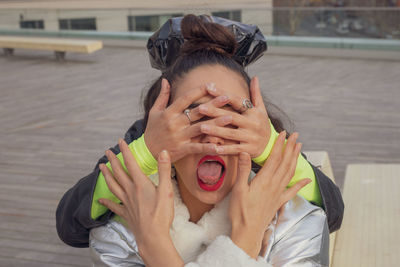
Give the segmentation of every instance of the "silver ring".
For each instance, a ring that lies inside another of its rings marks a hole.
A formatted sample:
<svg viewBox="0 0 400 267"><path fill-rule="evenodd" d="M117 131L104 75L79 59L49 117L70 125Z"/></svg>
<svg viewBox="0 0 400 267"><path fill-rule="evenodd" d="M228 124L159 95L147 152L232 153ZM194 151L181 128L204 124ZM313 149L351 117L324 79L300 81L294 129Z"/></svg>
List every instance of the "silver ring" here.
<svg viewBox="0 0 400 267"><path fill-rule="evenodd" d="M190 123L192 122L191 118L190 117L190 109L186 109L185 108L184 113L187 117Z"/></svg>
<svg viewBox="0 0 400 267"><path fill-rule="evenodd" d="M252 103L249 99L244 99L242 102L242 107L240 111L238 111L242 113L249 109L254 107Z"/></svg>

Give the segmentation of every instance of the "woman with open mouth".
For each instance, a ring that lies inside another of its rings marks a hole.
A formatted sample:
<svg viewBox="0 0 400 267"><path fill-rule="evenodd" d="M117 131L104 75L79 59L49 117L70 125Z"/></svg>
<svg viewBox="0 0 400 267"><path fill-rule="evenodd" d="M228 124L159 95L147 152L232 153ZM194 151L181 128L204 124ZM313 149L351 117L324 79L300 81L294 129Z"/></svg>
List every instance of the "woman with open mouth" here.
<svg viewBox="0 0 400 267"><path fill-rule="evenodd" d="M159 51L151 50L152 42L148 43L153 66L159 66L163 74L151 87L145 98L144 135L128 144L121 138L118 153L106 151L108 163L99 165L101 172L91 193L92 203L90 214L93 219L101 217L103 221L90 230L90 241L91 255L95 266L315 266L329 266L329 230L325 212L319 206L325 206L323 191L318 187L313 169L300 154L301 144L297 142L298 134L286 134L279 119L270 116L262 98L257 77L250 79L243 67L256 60L265 49L253 44L247 47L242 57L238 57L239 50L243 53L232 31L244 25L238 23L230 30L223 26L228 20L212 17L188 15L183 18L172 19L163 26L167 27L179 23L184 42L177 57L169 63L170 57L163 57L164 62L160 62ZM65 199L70 198L68 192L61 202L57 211L57 227L60 237L64 236L60 219ZM333 231L339 227L341 219L330 225ZM252 162L258 165L255 173L252 169ZM168 40L176 35L169 31ZM162 28L155 35L162 33Z"/></svg>

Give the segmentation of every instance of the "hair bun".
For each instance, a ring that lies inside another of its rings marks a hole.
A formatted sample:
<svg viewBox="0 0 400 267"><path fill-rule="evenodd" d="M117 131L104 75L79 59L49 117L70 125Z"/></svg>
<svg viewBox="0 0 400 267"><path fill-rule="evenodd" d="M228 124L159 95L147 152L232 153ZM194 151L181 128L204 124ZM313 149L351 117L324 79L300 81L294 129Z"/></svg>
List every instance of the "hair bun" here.
<svg viewBox="0 0 400 267"><path fill-rule="evenodd" d="M181 31L185 41L180 52L187 55L202 50L212 50L229 57L231 57L235 54L237 47L237 42L234 35L225 27L217 23L209 22L210 18L204 15L199 17L191 14L184 17L181 22Z"/></svg>

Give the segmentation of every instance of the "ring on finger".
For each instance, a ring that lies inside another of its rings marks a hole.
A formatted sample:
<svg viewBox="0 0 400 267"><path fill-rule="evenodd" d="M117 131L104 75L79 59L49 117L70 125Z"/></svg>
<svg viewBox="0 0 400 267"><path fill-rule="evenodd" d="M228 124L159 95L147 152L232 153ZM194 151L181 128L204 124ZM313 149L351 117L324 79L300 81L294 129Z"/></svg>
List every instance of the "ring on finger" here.
<svg viewBox="0 0 400 267"><path fill-rule="evenodd" d="M249 109L254 107L252 103L249 99L248 100L247 98L242 101L242 106L240 110L238 111L241 113L242 113L248 110Z"/></svg>
<svg viewBox="0 0 400 267"><path fill-rule="evenodd" d="M185 109L183 113L185 114L191 124L192 121L190 115L190 109Z"/></svg>

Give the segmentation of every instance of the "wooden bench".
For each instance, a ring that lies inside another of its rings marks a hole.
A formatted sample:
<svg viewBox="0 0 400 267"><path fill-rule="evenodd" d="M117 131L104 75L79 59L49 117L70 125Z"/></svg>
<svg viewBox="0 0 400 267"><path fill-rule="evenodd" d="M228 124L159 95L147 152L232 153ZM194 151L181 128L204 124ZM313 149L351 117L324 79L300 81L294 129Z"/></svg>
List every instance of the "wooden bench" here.
<svg viewBox="0 0 400 267"><path fill-rule="evenodd" d="M326 151L312 151L303 153L306 155L308 161L312 163L314 166L318 167L321 171L335 182L331 165L328 154ZM329 262L332 263L335 241L337 232L335 232L330 234L329 255Z"/></svg>
<svg viewBox="0 0 400 267"><path fill-rule="evenodd" d="M400 164L352 164L347 166L343 195L344 201L346 206L345 210L343 223L336 236L332 266L343 267L352 266L368 266L391 267L400 265L400 231L399 227L400 215Z"/></svg>
<svg viewBox="0 0 400 267"><path fill-rule="evenodd" d="M65 60L65 52L91 53L100 49L103 47L102 41L94 40L63 39L59 38L50 38L28 37L1 36L0 36L0 47L3 48L4 52L6 56L11 56L15 49L22 49L45 50L54 51L57 60Z"/></svg>

